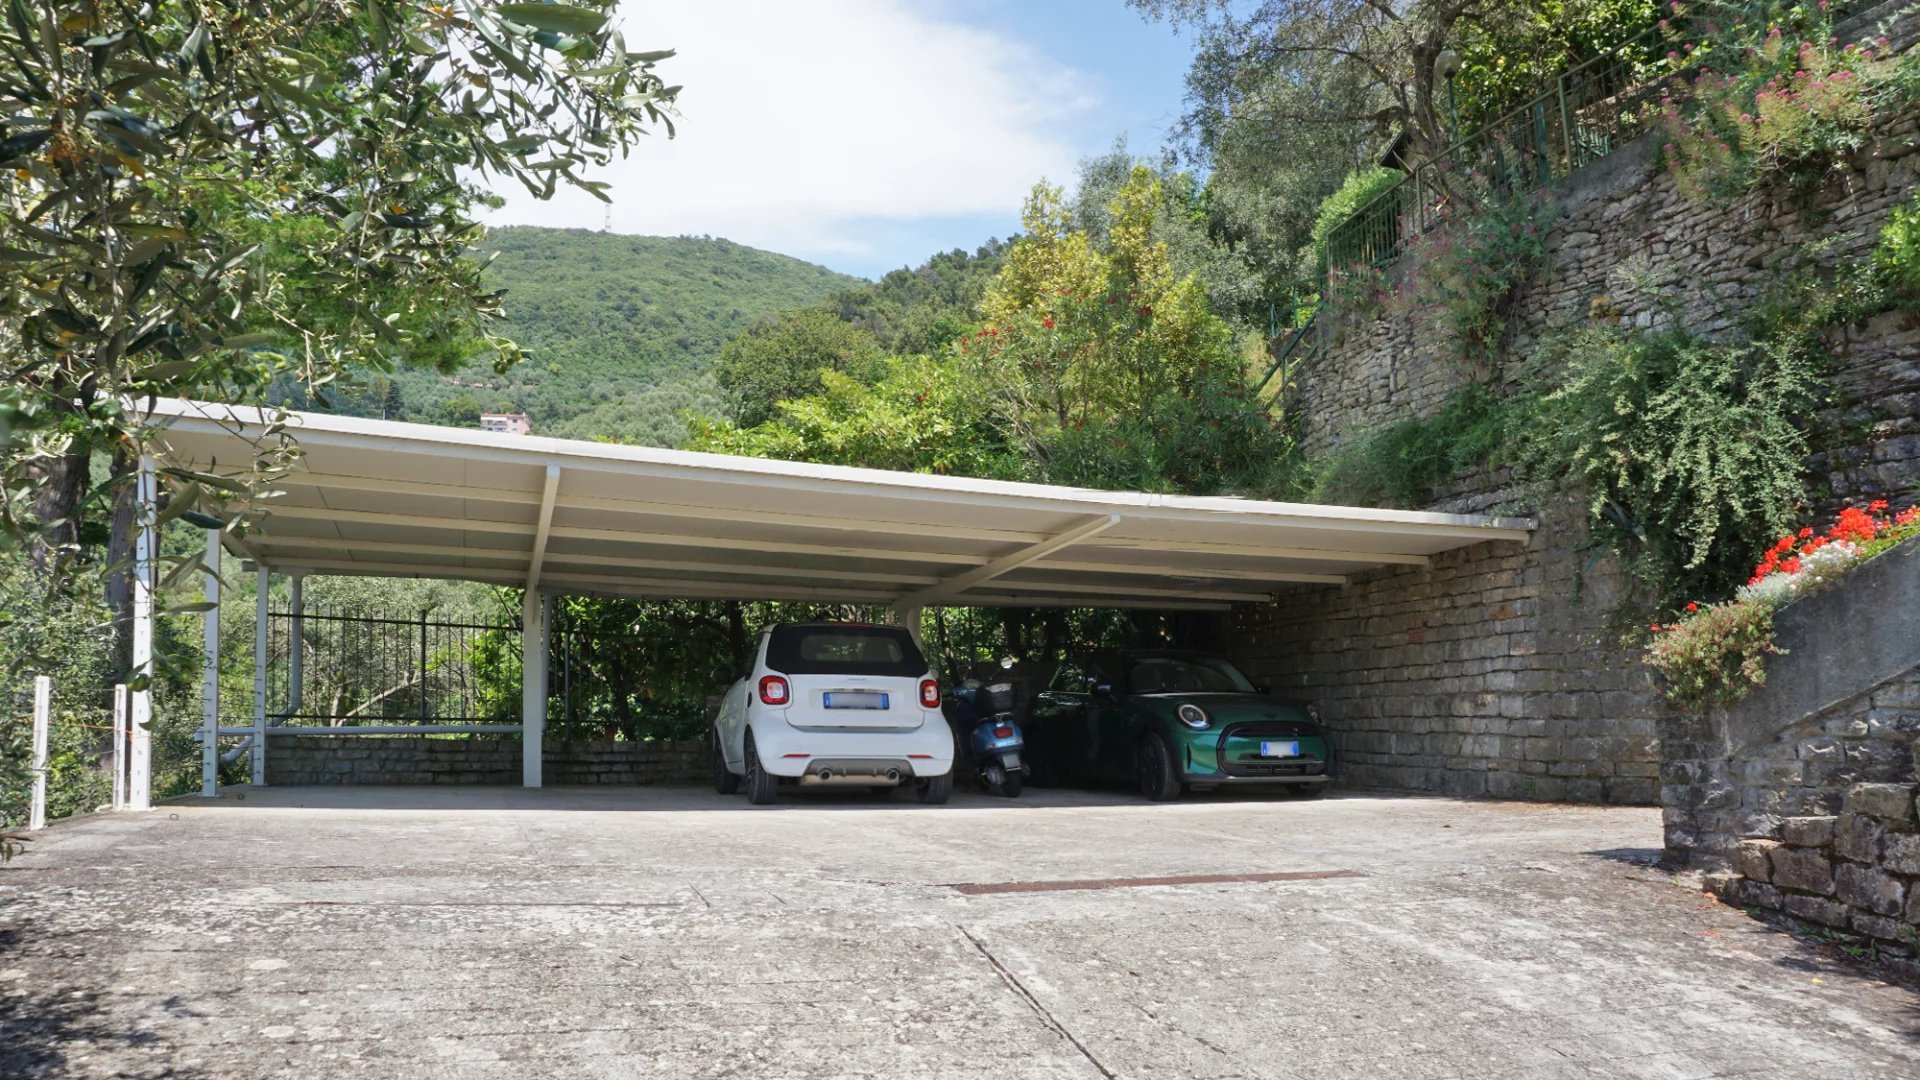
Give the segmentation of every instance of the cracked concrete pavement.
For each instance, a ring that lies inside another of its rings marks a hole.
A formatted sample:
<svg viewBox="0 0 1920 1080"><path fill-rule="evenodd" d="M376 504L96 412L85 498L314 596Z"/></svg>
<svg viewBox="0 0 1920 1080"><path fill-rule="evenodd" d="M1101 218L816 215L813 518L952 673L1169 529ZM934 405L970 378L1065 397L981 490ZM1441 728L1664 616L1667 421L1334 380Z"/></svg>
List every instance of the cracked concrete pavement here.
<svg viewBox="0 0 1920 1080"><path fill-rule="evenodd" d="M252 789L56 826L0 874L0 1077L616 1077L1505 1078L1920 1077L1920 996L1874 980L1654 869L1658 811L1348 794L1311 803L1235 792L1152 806L1121 793L1039 790L1016 802L965 793L944 809L863 796L796 797L771 808L685 789Z"/></svg>

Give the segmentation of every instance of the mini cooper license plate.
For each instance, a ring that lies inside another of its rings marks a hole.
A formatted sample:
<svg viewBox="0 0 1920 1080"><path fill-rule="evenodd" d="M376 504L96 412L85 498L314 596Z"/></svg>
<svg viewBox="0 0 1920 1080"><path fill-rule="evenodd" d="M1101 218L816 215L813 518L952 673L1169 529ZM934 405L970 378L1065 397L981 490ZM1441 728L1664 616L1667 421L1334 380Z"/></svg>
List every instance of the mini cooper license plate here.
<svg viewBox="0 0 1920 1080"><path fill-rule="evenodd" d="M1299 741L1262 741L1260 751L1261 757L1300 757Z"/></svg>
<svg viewBox="0 0 1920 1080"><path fill-rule="evenodd" d="M823 706L828 709L888 710L889 706L889 696L885 693L866 691L838 691L823 694Z"/></svg>

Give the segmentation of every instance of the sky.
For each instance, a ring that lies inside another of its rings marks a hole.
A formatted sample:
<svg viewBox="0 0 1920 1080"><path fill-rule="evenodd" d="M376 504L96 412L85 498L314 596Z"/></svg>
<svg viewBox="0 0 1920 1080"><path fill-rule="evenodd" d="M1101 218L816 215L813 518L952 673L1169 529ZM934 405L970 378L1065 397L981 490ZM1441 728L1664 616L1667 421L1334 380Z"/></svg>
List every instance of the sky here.
<svg viewBox="0 0 1920 1080"><path fill-rule="evenodd" d="M492 224L531 224L656 235L710 235L795 256L869 279L954 247L968 248L1017 231L1021 202L1037 179L1070 183L1079 159L1106 151L1121 136L1137 155L1158 154L1179 115L1191 44L1164 24L1147 22L1121 0L624 0L619 14L629 49L677 48L657 69L669 84L682 84L677 137L649 136L625 159L593 174L611 184L612 208L581 192L563 192L544 204L514 186Z"/></svg>

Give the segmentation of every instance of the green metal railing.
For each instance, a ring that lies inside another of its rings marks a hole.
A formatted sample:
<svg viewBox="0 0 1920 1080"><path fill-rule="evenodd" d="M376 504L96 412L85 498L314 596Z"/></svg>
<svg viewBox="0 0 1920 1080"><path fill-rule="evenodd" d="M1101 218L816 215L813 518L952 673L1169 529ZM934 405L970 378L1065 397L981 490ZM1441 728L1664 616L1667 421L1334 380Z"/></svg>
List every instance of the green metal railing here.
<svg viewBox="0 0 1920 1080"><path fill-rule="evenodd" d="M1327 239L1327 262L1330 272L1389 265L1400 257L1409 238L1433 229L1457 207L1477 205L1499 194L1534 190L1606 155L1646 130L1656 114L1662 75L1669 71L1660 48L1673 31L1654 26L1607 53L1562 72L1544 92L1491 123L1449 145L1331 230Z"/></svg>
<svg viewBox="0 0 1920 1080"><path fill-rule="evenodd" d="M1284 395L1292 383L1293 372L1302 363L1314 358L1321 348L1322 336L1317 328L1317 319L1321 308L1315 307L1305 315L1298 326L1282 340L1277 333L1270 338L1279 344L1272 348L1273 362L1259 383L1257 394L1270 401L1269 388L1274 387L1273 393Z"/></svg>

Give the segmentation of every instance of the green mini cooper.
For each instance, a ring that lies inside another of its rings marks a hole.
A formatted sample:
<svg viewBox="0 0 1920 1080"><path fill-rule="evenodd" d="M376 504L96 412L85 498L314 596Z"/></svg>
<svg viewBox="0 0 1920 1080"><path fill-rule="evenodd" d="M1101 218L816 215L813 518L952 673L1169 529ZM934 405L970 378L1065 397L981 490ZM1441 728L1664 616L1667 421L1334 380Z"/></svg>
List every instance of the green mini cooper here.
<svg viewBox="0 0 1920 1080"><path fill-rule="evenodd" d="M1057 782L1133 779L1147 798L1157 801L1176 799L1191 786L1270 784L1300 797L1318 796L1329 777L1333 758L1329 736L1306 709L1278 701L1250 682L1229 660L1201 653L1163 650L1133 650L1082 656L1061 664L1044 692L1035 696L1025 728L1029 754L1044 779L1049 773Z"/></svg>

